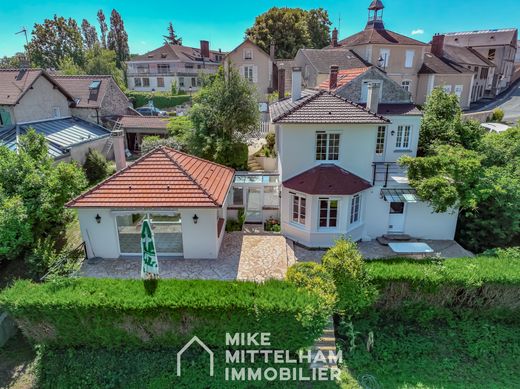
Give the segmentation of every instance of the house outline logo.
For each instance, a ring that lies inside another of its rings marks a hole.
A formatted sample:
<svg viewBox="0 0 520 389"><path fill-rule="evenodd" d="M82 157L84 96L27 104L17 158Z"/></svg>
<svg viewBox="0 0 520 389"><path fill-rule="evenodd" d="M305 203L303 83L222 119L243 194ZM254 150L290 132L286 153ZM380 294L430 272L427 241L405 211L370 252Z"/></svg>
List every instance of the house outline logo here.
<svg viewBox="0 0 520 389"><path fill-rule="evenodd" d="M191 347L194 342L196 342L209 354L210 358L210 376L214 376L214 354L212 350L208 347L196 336L194 336L177 354L177 376L181 377L181 361L183 353L189 348Z"/></svg>

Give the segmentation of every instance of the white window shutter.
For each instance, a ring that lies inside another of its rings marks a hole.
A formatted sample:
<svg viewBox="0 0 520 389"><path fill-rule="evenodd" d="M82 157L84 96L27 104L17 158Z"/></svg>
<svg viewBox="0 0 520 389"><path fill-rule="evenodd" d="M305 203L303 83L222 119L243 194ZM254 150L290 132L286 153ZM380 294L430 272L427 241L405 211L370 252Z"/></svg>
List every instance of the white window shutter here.
<svg viewBox="0 0 520 389"><path fill-rule="evenodd" d="M257 75L258 77L258 71L256 70L258 70L256 65L253 65L253 82L256 83L258 82Z"/></svg>

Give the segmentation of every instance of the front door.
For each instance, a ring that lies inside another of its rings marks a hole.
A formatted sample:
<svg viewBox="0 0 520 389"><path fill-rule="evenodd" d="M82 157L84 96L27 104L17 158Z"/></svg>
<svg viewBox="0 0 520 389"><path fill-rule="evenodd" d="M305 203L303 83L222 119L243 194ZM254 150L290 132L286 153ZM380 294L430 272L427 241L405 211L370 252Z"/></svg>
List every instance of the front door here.
<svg viewBox="0 0 520 389"><path fill-rule="evenodd" d="M388 229L389 233L400 233L404 232L405 210L405 202L390 202L389 219L389 227Z"/></svg>
<svg viewBox="0 0 520 389"><path fill-rule="evenodd" d="M261 188L247 188L247 198L245 220L246 222L250 222L257 223L262 221L262 209Z"/></svg>

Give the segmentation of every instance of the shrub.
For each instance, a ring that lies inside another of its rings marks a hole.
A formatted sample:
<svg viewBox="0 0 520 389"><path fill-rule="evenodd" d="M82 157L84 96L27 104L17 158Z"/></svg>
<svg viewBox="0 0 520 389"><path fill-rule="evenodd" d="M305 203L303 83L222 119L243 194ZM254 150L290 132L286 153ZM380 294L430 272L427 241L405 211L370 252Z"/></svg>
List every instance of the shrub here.
<svg viewBox="0 0 520 389"><path fill-rule="evenodd" d="M48 238L38 240L31 254L27 256L27 262L31 275L36 278L43 276L51 266L55 264L59 260L59 256L55 248L55 240L50 237L46 237Z"/></svg>
<svg viewBox="0 0 520 389"><path fill-rule="evenodd" d="M494 122L502 122L504 115L505 114L503 109L499 108L495 108L492 113L491 117L491 121Z"/></svg>
<svg viewBox="0 0 520 389"><path fill-rule="evenodd" d="M279 220L275 219L272 217L270 217L264 224L264 230L267 231L276 232L280 232L281 230L281 228Z"/></svg>
<svg viewBox="0 0 520 389"><path fill-rule="evenodd" d="M174 107L178 105L181 105L191 100L191 97L188 95L179 95L173 96L169 93L165 92L144 92L132 91L128 90L125 93L129 99L133 102L134 107L139 107L147 105L150 100L152 100L155 107L161 109Z"/></svg>
<svg viewBox="0 0 520 389"><path fill-rule="evenodd" d="M20 196L16 196L3 198L0 195L0 263L2 259L13 260L25 253L31 245L33 241L33 237L26 208L24 204L23 200Z"/></svg>
<svg viewBox="0 0 520 389"><path fill-rule="evenodd" d="M270 132L265 136L266 142L266 144L269 149L272 150L274 149L276 141L275 133L274 132Z"/></svg>
<svg viewBox="0 0 520 389"><path fill-rule="evenodd" d="M166 138L162 138L159 136L145 136L142 141L141 146L141 151L143 155L154 149L161 146L167 146L176 149L180 149L180 146L176 139L171 137Z"/></svg>
<svg viewBox="0 0 520 389"><path fill-rule="evenodd" d="M237 212L237 219L227 219L226 224L226 232L231 232L242 231L242 228L245 221L245 212L244 208L239 208Z"/></svg>
<svg viewBox="0 0 520 389"><path fill-rule="evenodd" d="M8 311L28 338L33 342L62 347L79 346L110 347L120 346L157 347L183 347L195 334L209 347L225 347L225 333L250 332L271 332L272 349L296 350L310 346L323 330L330 312L322 303L320 296L309 291L304 291L284 281L268 281L264 283L197 280L160 280L154 295L147 294L141 280L69 278L40 284L20 280L0 295L0 307Z"/></svg>
<svg viewBox="0 0 520 389"><path fill-rule="evenodd" d="M326 304L330 304L330 308L334 307L336 303L337 297L334 281L332 276L323 265L313 262L303 262L290 266L287 272L286 279L298 287L314 291L322 296Z"/></svg>
<svg viewBox="0 0 520 389"><path fill-rule="evenodd" d="M373 304L377 295L377 289L371 284L370 279L365 269L365 264L363 258L354 242L342 238L338 240L324 255L322 259L323 266L332 275L338 296L337 308L339 312L349 315L353 315L358 314Z"/></svg>
<svg viewBox="0 0 520 389"><path fill-rule="evenodd" d="M90 185L96 184L104 179L108 176L109 168L109 164L106 158L98 150L94 149L89 149L86 158L85 162L83 166L85 173Z"/></svg>

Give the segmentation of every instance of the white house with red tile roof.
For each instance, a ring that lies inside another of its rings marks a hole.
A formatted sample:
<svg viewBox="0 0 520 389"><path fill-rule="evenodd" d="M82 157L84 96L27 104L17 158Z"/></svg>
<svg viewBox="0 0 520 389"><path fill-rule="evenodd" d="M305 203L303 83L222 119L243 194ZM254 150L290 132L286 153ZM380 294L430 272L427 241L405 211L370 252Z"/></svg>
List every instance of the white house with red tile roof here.
<svg viewBox="0 0 520 389"><path fill-rule="evenodd" d="M167 147L159 147L70 202L66 206L77 209L83 238L86 244L88 257L114 258L141 255L140 240L140 225L145 218L149 218L152 224L158 256L167 257L182 256L186 258L216 258L223 238L227 211L227 197L234 175L233 169L189 155Z"/></svg>

